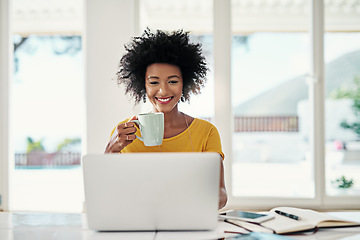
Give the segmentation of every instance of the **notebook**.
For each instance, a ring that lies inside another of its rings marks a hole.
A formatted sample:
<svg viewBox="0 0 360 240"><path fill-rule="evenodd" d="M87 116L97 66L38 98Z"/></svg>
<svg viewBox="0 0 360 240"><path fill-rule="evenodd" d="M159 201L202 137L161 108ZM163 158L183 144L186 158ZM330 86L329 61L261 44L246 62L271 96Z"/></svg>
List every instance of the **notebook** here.
<svg viewBox="0 0 360 240"><path fill-rule="evenodd" d="M306 231L314 231L321 228L336 228L343 227L360 226L360 221L349 221L345 219L341 219L330 215L330 214L319 212L309 209L304 209L292 207L277 207L270 210L270 213L274 215L276 218L257 224L236 220L226 220L226 221L234 224L244 228L250 231L256 232L260 232L282 234Z"/></svg>
<svg viewBox="0 0 360 240"><path fill-rule="evenodd" d="M142 153L108 154L91 154L83 156L82 163L84 182L87 220L89 228L98 231L143 231L166 230L208 230L213 229L217 226L220 176L220 166L221 158L218 153L201 153Z"/></svg>

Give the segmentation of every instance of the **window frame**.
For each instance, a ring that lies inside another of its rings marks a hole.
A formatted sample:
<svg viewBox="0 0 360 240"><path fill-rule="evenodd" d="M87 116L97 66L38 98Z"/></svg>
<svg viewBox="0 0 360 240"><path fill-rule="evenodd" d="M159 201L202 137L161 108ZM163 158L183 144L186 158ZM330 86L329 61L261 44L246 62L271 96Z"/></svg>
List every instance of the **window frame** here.
<svg viewBox="0 0 360 240"><path fill-rule="evenodd" d="M313 164L315 191L315 198L289 198L267 197L240 197L232 195L232 149L233 117L232 109L228 109L231 104L231 81L229 63L231 56L231 51L224 47L225 43L231 42L231 8L231 0L214 0L214 41L215 103L215 123L221 134L222 143L224 152L227 157L225 163L225 177L229 200L226 208L257 209L267 209L281 205L295 205L299 207L322 209L359 209L360 196L327 196L325 190L325 132L324 125L325 121L324 116L325 112L324 83L324 4L322 0L309 0L309 18L310 52L310 68L307 79L309 98L309 102L311 106L310 119L310 157Z"/></svg>
<svg viewBox="0 0 360 240"><path fill-rule="evenodd" d="M10 123L9 118L9 98L10 88L9 81L11 70L12 65L10 59L12 59L12 50L13 50L10 38L10 22L9 11L11 2L8 0L0 0L0 70L0 94L1 98L0 103L0 210L8 210L9 180L9 167L10 163L9 138L9 127Z"/></svg>

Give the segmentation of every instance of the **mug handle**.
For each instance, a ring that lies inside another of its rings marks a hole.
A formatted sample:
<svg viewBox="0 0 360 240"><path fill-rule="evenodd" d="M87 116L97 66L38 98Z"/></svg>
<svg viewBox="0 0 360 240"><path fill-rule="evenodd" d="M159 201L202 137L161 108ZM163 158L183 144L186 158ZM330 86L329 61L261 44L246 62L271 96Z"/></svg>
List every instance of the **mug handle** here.
<svg viewBox="0 0 360 240"><path fill-rule="evenodd" d="M133 122L139 125L140 128L141 125L139 120L132 120L129 122ZM144 142L144 139L143 138L136 135L135 134L136 138L137 138L143 142Z"/></svg>

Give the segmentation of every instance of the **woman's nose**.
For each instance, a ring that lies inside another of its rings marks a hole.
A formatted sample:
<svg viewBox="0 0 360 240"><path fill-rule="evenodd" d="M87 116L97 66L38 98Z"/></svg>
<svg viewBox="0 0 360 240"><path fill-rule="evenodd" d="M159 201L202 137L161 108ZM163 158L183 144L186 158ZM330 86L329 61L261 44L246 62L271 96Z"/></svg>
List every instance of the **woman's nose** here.
<svg viewBox="0 0 360 240"><path fill-rule="evenodd" d="M168 93L169 89L167 85L168 84L161 84L159 89L159 93L163 94L161 95L166 95Z"/></svg>

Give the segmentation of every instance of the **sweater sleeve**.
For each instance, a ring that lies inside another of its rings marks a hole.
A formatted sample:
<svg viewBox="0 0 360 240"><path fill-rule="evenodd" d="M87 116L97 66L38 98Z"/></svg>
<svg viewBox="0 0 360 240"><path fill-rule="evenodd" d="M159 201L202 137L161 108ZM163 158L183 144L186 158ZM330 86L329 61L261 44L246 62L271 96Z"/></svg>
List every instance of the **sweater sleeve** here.
<svg viewBox="0 0 360 240"><path fill-rule="evenodd" d="M209 152L218 152L224 160L225 156L223 152L222 153L222 148L220 136L218 131L216 127L214 126L212 126L209 132L208 138L206 146L206 151Z"/></svg>

